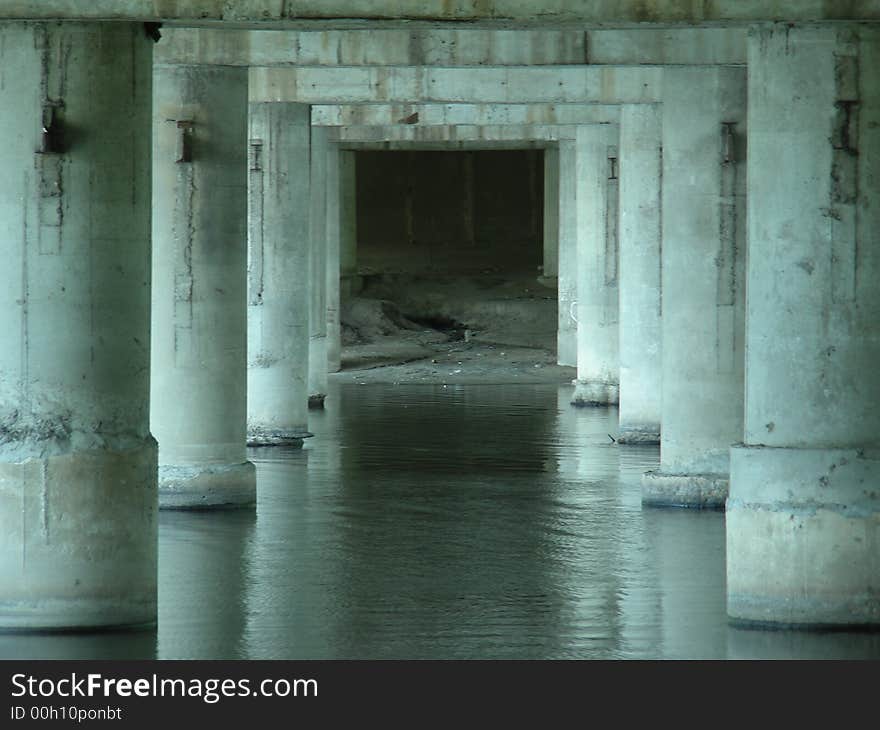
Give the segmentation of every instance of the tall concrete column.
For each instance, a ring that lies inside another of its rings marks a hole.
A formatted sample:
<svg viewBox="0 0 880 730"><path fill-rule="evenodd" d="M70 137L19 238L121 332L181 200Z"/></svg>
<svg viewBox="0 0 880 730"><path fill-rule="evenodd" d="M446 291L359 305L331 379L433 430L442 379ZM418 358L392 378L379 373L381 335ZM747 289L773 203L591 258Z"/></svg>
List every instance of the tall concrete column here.
<svg viewBox="0 0 880 730"><path fill-rule="evenodd" d="M659 472L648 472L643 479L643 503L660 505L723 508L728 489L730 444L741 441L743 419L745 195L745 69L731 67L667 68L664 77L663 129L662 298L662 407L661 464Z"/></svg>
<svg viewBox="0 0 880 730"><path fill-rule="evenodd" d="M619 231L620 240L619 309L620 382L618 443L659 443L661 412L661 292L660 287L662 144L662 120L660 107L653 105L624 105L621 110L620 134Z"/></svg>
<svg viewBox="0 0 880 730"><path fill-rule="evenodd" d="M247 382L247 69L201 66L157 66L154 71L153 242L152 430L159 442L160 504L164 507L209 507L255 502L255 470L246 458Z"/></svg>
<svg viewBox="0 0 880 730"><path fill-rule="evenodd" d="M754 30L749 39L749 227L745 442L731 450L731 482L727 516L728 614L738 621L805 627L880 624L880 382L880 285L880 33L875 29L835 26L792 28L786 25Z"/></svg>
<svg viewBox="0 0 880 730"><path fill-rule="evenodd" d="M610 125L579 125L576 135L576 230L577 252L576 260L577 292L577 377L573 399L573 405L609 405L617 403L619 389L618 314L617 157L617 127Z"/></svg>
<svg viewBox="0 0 880 730"><path fill-rule="evenodd" d="M327 343L328 322L327 303L328 262L327 257L327 217L328 157L330 150L327 128L311 127L310 183L310 234L309 343L308 402L309 408L322 408L327 391L328 356Z"/></svg>
<svg viewBox="0 0 880 730"><path fill-rule="evenodd" d="M558 275L559 241L559 174L560 154L558 146L548 147L544 150L543 201L543 259L542 280L549 284L555 283Z"/></svg>
<svg viewBox="0 0 880 730"><path fill-rule="evenodd" d="M329 372L338 372L341 366L341 325L340 320L341 300L356 293L357 269L356 254L356 208L355 151L341 150L335 144L328 150L327 181L327 221L326 225L327 245L326 293L327 301L327 367Z"/></svg>
<svg viewBox="0 0 880 730"><path fill-rule="evenodd" d="M283 444L301 447L303 438L310 436L307 430L309 323L308 287L310 283L309 108L306 104L261 102L251 104L249 111L250 154L248 196L248 325L247 438L250 446Z"/></svg>
<svg viewBox="0 0 880 730"><path fill-rule="evenodd" d="M139 23L0 23L0 239L0 595L0 629L63 629L151 624L157 619L157 446L149 431L150 247L150 120L152 43Z"/></svg>
<svg viewBox="0 0 880 730"><path fill-rule="evenodd" d="M578 220L576 192L577 158L577 146L574 139L563 139L558 142L558 181L557 186L558 218L558 256L557 260L558 274L557 284L558 314L557 341L557 361L559 365L577 367L577 309L578 301L576 268L577 254L577 224Z"/></svg>

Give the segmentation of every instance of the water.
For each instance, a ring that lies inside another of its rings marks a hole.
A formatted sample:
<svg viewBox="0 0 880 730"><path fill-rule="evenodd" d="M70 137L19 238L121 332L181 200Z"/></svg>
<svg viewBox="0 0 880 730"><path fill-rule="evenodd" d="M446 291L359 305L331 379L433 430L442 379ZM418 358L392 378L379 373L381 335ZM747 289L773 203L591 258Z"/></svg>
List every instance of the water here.
<svg viewBox="0 0 880 730"><path fill-rule="evenodd" d="M160 519L159 623L157 631L79 635L0 635L0 658L318 659L323 658L506 658L545 659L880 658L880 634L742 630L729 627L725 612L725 546L723 513L641 508L639 482L641 472L658 466L657 447L616 447L616 410L571 408L571 385L441 386L349 385L332 389L325 412L311 412L310 427L316 434L301 451L254 450L260 494L257 509L208 513L162 512Z"/></svg>

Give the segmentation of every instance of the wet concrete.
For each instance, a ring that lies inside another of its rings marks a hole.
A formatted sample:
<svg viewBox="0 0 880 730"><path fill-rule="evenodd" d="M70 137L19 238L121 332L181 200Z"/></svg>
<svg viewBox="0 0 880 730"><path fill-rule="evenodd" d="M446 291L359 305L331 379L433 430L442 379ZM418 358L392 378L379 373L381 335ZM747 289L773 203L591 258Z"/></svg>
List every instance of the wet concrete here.
<svg viewBox="0 0 880 730"><path fill-rule="evenodd" d="M657 446L615 446L617 409L572 409L570 385L420 386L332 384L326 409L309 414L314 437L300 450L259 449L249 452L257 467L258 509L160 514L159 627L151 632L80 635L0 635L0 657L7 658L522 658L616 659L633 658L880 658L880 634L743 630L729 627L725 611L725 538L723 513L641 507L640 474L659 465Z"/></svg>

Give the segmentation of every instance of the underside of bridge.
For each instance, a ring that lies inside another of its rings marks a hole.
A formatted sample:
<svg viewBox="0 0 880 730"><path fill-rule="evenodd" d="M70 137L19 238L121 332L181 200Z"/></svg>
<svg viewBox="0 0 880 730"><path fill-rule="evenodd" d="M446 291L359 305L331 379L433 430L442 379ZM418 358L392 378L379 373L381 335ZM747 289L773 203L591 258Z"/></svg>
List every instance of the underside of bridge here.
<svg viewBox="0 0 880 730"><path fill-rule="evenodd" d="M0 629L60 629L152 625L157 617L158 508L254 507L257 483L247 447L301 446L332 379L387 353L363 348L392 333L406 352L455 339L527 347L550 354L554 376L574 380L571 405L617 409L620 429L615 448L659 443L659 468L642 477L643 505L726 509L726 611L734 624L805 629L880 625L880 43L880 3L515 0L480 2L229 2L189 0L21 2L0 9L0 247Z"/></svg>

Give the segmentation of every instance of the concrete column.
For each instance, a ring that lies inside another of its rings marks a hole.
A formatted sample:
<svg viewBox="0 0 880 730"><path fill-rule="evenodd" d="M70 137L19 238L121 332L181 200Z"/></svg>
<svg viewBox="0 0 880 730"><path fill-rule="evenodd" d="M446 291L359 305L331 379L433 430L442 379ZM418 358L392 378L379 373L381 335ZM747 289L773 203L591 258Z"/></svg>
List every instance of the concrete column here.
<svg viewBox="0 0 880 730"><path fill-rule="evenodd" d="M729 445L742 440L743 382L745 210L745 69L731 67L667 68L664 84L663 124L662 303L662 409L661 464L659 472L648 472L643 479L643 503L660 505L723 508L728 489Z"/></svg>
<svg viewBox="0 0 880 730"><path fill-rule="evenodd" d="M771 27L754 31L749 40L749 251L744 444L731 449L731 483L727 517L728 615L738 621L805 627L880 624L880 379L876 370L880 357L880 134L880 33L875 29L828 25L812 28Z"/></svg>
<svg viewBox="0 0 880 730"><path fill-rule="evenodd" d="M357 272L356 251L356 207L355 152L340 149L334 144L329 151L327 171L327 267L326 271L327 311L327 367L329 372L339 372L341 365L341 326L340 321L341 299L356 293Z"/></svg>
<svg viewBox="0 0 880 730"><path fill-rule="evenodd" d="M140 23L9 23L0 25L0 297L0 629L67 629L152 624L157 616L157 448L149 429L150 247L150 123L152 44Z"/></svg>
<svg viewBox="0 0 880 730"><path fill-rule="evenodd" d="M327 342L327 264L327 216L328 162L329 148L327 128L311 127L310 185L310 248L309 335L308 408L323 408L327 390L328 357Z"/></svg>
<svg viewBox="0 0 880 730"><path fill-rule="evenodd" d="M544 187L543 202L543 268L541 280L549 284L555 284L558 273L559 243L559 146L547 147L544 151L544 170L543 183Z"/></svg>
<svg viewBox="0 0 880 730"><path fill-rule="evenodd" d="M248 322L247 438L249 446L281 445L301 446L303 438L308 437L307 424L309 325L308 287L310 282L309 259L310 240L309 235L309 107L305 104L251 103L249 111L250 139L248 227Z"/></svg>
<svg viewBox="0 0 880 730"><path fill-rule="evenodd" d="M620 244L619 309L620 382L618 443L654 444L660 442L661 396L661 292L660 288L662 141L662 121L660 107L653 105L624 105L621 111L620 136L619 228Z"/></svg>
<svg viewBox="0 0 880 730"><path fill-rule="evenodd" d="M558 270L557 290L558 306L557 359L558 365L577 367L577 305L578 301L576 269L577 251L577 227L576 170L577 147L574 139L559 140L558 151L558 197L558 256L557 260Z"/></svg>
<svg viewBox="0 0 880 730"><path fill-rule="evenodd" d="M153 235L152 430L159 442L160 504L164 507L207 507L252 503L255 499L255 470L246 458L247 305L246 278L247 240L247 70L227 67L157 66L154 72Z"/></svg>
<svg viewBox="0 0 880 730"><path fill-rule="evenodd" d="M577 286L577 379L572 403L577 406L617 404L619 385L618 326L617 145L617 127L609 125L580 125L576 134L576 187L577 249L576 264Z"/></svg>

